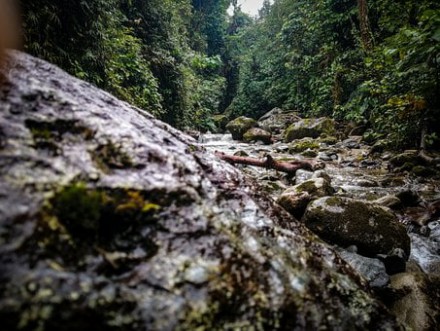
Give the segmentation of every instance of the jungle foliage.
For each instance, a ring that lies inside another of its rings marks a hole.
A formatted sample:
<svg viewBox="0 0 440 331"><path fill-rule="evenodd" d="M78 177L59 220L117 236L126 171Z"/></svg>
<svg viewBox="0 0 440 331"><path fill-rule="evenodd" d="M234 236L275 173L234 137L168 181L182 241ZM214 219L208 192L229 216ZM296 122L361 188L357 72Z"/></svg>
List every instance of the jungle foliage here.
<svg viewBox="0 0 440 331"><path fill-rule="evenodd" d="M226 9L230 5L228 0L147 0L21 0L26 51L58 65L78 77L87 80L125 100L149 111L160 118L180 128L191 126L203 129L210 125L208 121L212 112L217 111L222 98L225 82L222 72L221 54L224 43L223 38L227 23Z"/></svg>
<svg viewBox="0 0 440 331"><path fill-rule="evenodd" d="M371 138L387 137L399 148L419 146L422 131L427 133L425 141L427 145L435 143L438 137L440 106L440 5L438 1L416 0L393 1L389 0L325 0L321 1L299 0L275 0L271 6L267 0L264 12L258 21L241 36L244 45L240 60L240 75L238 93L229 109L233 113L242 115L259 116L274 107L300 110L306 116L331 116L340 120L350 120L368 127Z"/></svg>
<svg viewBox="0 0 440 331"><path fill-rule="evenodd" d="M251 18L240 10L239 0L21 0L23 14L26 51L59 65L74 75L98 85L123 99L149 111L169 123L180 128L189 127L201 130L215 129L211 115L224 111L230 118L245 115L257 118L274 107L299 110L304 116L330 116L364 125L369 128L368 135L373 139L386 137L400 148L419 146L423 131L427 147L438 142L440 119L440 2L431 0L321 0L266 0L258 18ZM233 13L227 15L227 8L232 5Z"/></svg>

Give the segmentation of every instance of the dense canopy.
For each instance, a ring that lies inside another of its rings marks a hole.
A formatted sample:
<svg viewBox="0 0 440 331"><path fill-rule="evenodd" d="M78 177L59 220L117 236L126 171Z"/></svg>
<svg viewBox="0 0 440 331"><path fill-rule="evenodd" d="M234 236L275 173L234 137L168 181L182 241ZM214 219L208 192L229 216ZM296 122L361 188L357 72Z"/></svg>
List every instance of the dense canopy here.
<svg viewBox="0 0 440 331"><path fill-rule="evenodd" d="M350 120L368 127L371 138L376 139L385 135L400 147L415 146L421 143L422 131L428 146L438 144L437 121L439 112L440 50L440 5L437 1L345 0L312 1L308 0L265 0L257 18L252 18L241 11L240 1L228 0L160 0L116 0L104 1L22 0L26 51L57 64L77 76L90 81L124 99L149 111L175 126L204 130L215 130L211 115L225 112L230 117L241 115L257 117L276 107L298 110L306 115L329 115L339 120Z"/></svg>

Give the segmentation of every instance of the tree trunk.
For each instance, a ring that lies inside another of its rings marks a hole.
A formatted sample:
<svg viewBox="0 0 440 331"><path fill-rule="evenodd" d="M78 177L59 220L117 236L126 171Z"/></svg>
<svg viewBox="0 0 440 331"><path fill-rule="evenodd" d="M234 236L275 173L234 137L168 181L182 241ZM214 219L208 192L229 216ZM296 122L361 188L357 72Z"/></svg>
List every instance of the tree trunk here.
<svg viewBox="0 0 440 331"><path fill-rule="evenodd" d="M292 175L296 175L295 174L298 169L314 170L321 169L325 166L322 162L304 161L301 160L288 162L277 161L273 159L269 154L263 160L255 158L249 157L245 157L230 155L225 154L220 152L216 152L215 155L221 159L226 161L232 164L242 164L255 166L259 167L263 167L268 169L272 169Z"/></svg>
<svg viewBox="0 0 440 331"><path fill-rule="evenodd" d="M373 38L368 15L368 7L367 0L358 0L359 17L360 33L362 45L365 51L370 52L373 48Z"/></svg>

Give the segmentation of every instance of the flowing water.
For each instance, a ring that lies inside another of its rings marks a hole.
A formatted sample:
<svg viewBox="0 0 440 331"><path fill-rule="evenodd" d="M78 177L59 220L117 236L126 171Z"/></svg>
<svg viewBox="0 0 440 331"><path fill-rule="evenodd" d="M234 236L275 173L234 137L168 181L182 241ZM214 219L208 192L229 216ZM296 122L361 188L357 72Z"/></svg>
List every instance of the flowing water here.
<svg viewBox="0 0 440 331"><path fill-rule="evenodd" d="M440 185L438 181L390 171L388 162L389 156L385 155L378 159L370 156L370 147L359 142L359 137L352 137L332 146L321 146L317 158L310 158L311 161L318 159L325 162L325 171L331 178L333 187L337 195L371 201L384 196L404 192L415 192L422 202L415 208L410 208L397 212L399 218L407 227L411 240L412 246L410 259L415 260L425 272L430 273L440 274L440 221L438 217L430 220L424 228L417 225L418 219L426 214L428 202L440 199ZM231 155L243 155L263 159L268 153L275 159L286 161L291 160L308 160L299 154L288 154L288 145L282 142L277 142L271 145L251 144L232 140L231 134L208 134L199 136L199 143L208 150L214 152L216 151ZM295 178L290 178L273 170L249 166L237 165L241 170L258 181L267 192L274 200L286 188L310 178L311 172L299 170Z"/></svg>

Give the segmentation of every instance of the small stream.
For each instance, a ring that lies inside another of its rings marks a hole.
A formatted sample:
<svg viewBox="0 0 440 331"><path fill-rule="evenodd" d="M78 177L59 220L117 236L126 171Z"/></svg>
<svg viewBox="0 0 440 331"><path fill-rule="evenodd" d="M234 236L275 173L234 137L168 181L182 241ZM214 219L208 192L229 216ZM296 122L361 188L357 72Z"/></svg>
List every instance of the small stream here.
<svg viewBox="0 0 440 331"><path fill-rule="evenodd" d="M388 170L388 163L389 155L384 154L379 158L370 157L370 146L360 143L360 137L350 137L343 141L330 146L322 144L315 158L305 158L299 154L288 154L288 144L281 142L276 142L272 145L252 144L234 141L230 134L208 134L199 136L199 143L208 150L213 152L217 151L232 155L243 155L258 158L263 158L269 153L274 159L287 161L302 159L319 160L325 163L325 171L331 178L333 187L337 195L358 199L372 201L378 198L403 192L414 192L420 198L421 202L418 207L409 208L396 212L399 218L407 227L411 240L411 253L410 260L414 260L426 273L440 275L440 218L430 219L426 226L420 227L417 223L417 217L424 214L424 207L428 202L440 199L440 182L435 180L412 176L408 174L396 173ZM310 177L312 173L304 170L298 170L295 178L290 178L273 170L264 169L250 166L238 165L241 170L252 178L256 179L274 200L288 187L302 182Z"/></svg>
<svg viewBox="0 0 440 331"><path fill-rule="evenodd" d="M395 174L388 172L388 161L369 158L370 146L359 144L359 148L347 148L343 142L332 146L322 148L323 154L332 156L336 155L335 160L325 161L325 171L331 176L333 185L341 195L356 198L371 200L375 198L408 190L416 192L425 200L431 200L440 199L440 182L432 181L407 175ZM222 152L228 154L234 154L238 152L244 152L251 157L262 158L267 154L271 154L274 158L286 160L293 159L305 159L301 154L287 154L287 144L280 142L269 145L256 145L232 140L231 134L203 134L198 141L208 150ZM275 171L252 167L252 171L247 168L246 173L254 173L257 177ZM346 139L352 141L356 139Z"/></svg>

